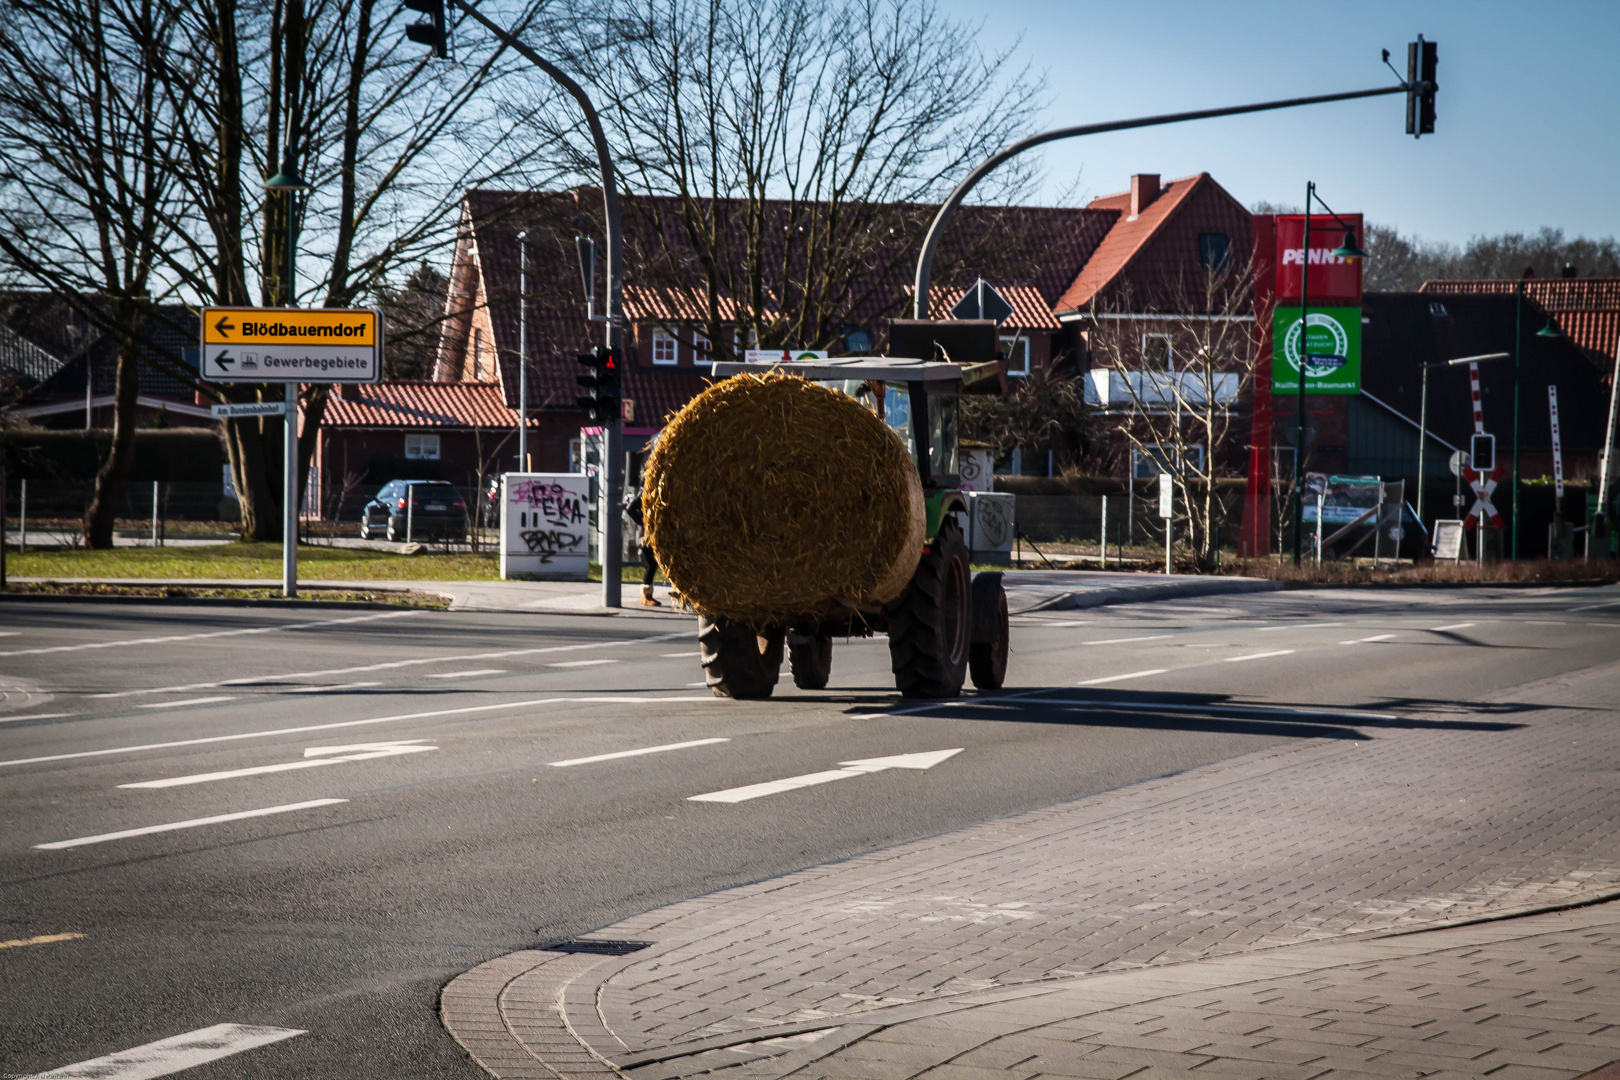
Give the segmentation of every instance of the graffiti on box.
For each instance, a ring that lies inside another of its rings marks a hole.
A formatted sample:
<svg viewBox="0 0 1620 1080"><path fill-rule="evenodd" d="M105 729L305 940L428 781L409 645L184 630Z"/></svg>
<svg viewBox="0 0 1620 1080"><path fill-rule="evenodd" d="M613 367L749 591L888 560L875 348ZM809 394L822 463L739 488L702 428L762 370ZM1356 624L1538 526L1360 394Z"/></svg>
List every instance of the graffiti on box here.
<svg viewBox="0 0 1620 1080"><path fill-rule="evenodd" d="M509 545L509 553L534 556L548 564L555 556L577 556L586 554L588 534L588 493L550 478L540 479L514 479L507 484L507 512L510 530L519 545Z"/></svg>

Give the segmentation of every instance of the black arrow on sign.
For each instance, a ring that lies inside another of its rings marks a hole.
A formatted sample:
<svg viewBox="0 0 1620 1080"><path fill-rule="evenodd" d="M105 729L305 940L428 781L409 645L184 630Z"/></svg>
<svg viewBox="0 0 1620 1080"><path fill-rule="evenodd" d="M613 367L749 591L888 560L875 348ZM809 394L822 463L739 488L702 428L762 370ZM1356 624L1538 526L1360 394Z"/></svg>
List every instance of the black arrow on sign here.
<svg viewBox="0 0 1620 1080"><path fill-rule="evenodd" d="M228 371L231 365L236 362L236 358L230 357L228 351L223 351L214 358L214 363Z"/></svg>
<svg viewBox="0 0 1620 1080"><path fill-rule="evenodd" d="M231 331L235 329L235 325L228 321L228 316L222 316L218 322L213 327L222 335L226 335Z"/></svg>

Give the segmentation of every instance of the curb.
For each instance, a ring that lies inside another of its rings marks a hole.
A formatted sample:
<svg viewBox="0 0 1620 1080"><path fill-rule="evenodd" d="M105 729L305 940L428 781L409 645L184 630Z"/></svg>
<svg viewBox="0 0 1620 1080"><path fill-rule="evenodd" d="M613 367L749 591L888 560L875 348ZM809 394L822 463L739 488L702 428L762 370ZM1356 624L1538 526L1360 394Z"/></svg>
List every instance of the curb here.
<svg viewBox="0 0 1620 1080"><path fill-rule="evenodd" d="M374 601L267 598L101 595L33 593L16 593L0 589L0 603L60 603L129 605L134 604L185 605L220 607L315 608L326 610L367 610L395 608L403 610L438 610L414 605ZM454 599L442 593L428 592L449 602ZM362 590L382 592L390 590Z"/></svg>
<svg viewBox="0 0 1620 1080"><path fill-rule="evenodd" d="M1195 580L1167 582L1161 584L1068 591L1046 596L1029 606L1009 607L1011 614L1028 614L1033 612L1084 609L1116 604L1211 596L1279 591L1286 587L1284 583L1270 580L1201 578Z"/></svg>

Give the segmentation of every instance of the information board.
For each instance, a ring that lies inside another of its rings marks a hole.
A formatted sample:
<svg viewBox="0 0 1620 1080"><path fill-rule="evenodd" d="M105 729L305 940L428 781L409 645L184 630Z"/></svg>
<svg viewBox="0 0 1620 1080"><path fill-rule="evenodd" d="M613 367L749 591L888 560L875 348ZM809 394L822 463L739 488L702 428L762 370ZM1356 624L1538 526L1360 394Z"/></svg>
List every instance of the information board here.
<svg viewBox="0 0 1620 1080"><path fill-rule="evenodd" d="M1465 533L1463 521L1453 519L1437 520L1434 524L1434 555L1435 559L1460 560L1463 556L1463 545Z"/></svg>

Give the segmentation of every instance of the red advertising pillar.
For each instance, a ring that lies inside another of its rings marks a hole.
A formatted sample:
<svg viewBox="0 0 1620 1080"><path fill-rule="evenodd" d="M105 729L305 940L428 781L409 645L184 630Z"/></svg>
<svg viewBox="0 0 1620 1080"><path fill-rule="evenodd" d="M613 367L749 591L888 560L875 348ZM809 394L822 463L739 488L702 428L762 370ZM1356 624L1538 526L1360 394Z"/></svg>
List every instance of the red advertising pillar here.
<svg viewBox="0 0 1620 1080"><path fill-rule="evenodd" d="M1275 276L1276 218L1272 215L1254 215L1252 219L1253 240L1254 302L1256 359L1252 389L1252 419L1251 450L1238 555L1247 558L1265 557L1271 552L1271 476L1273 428L1271 347Z"/></svg>

